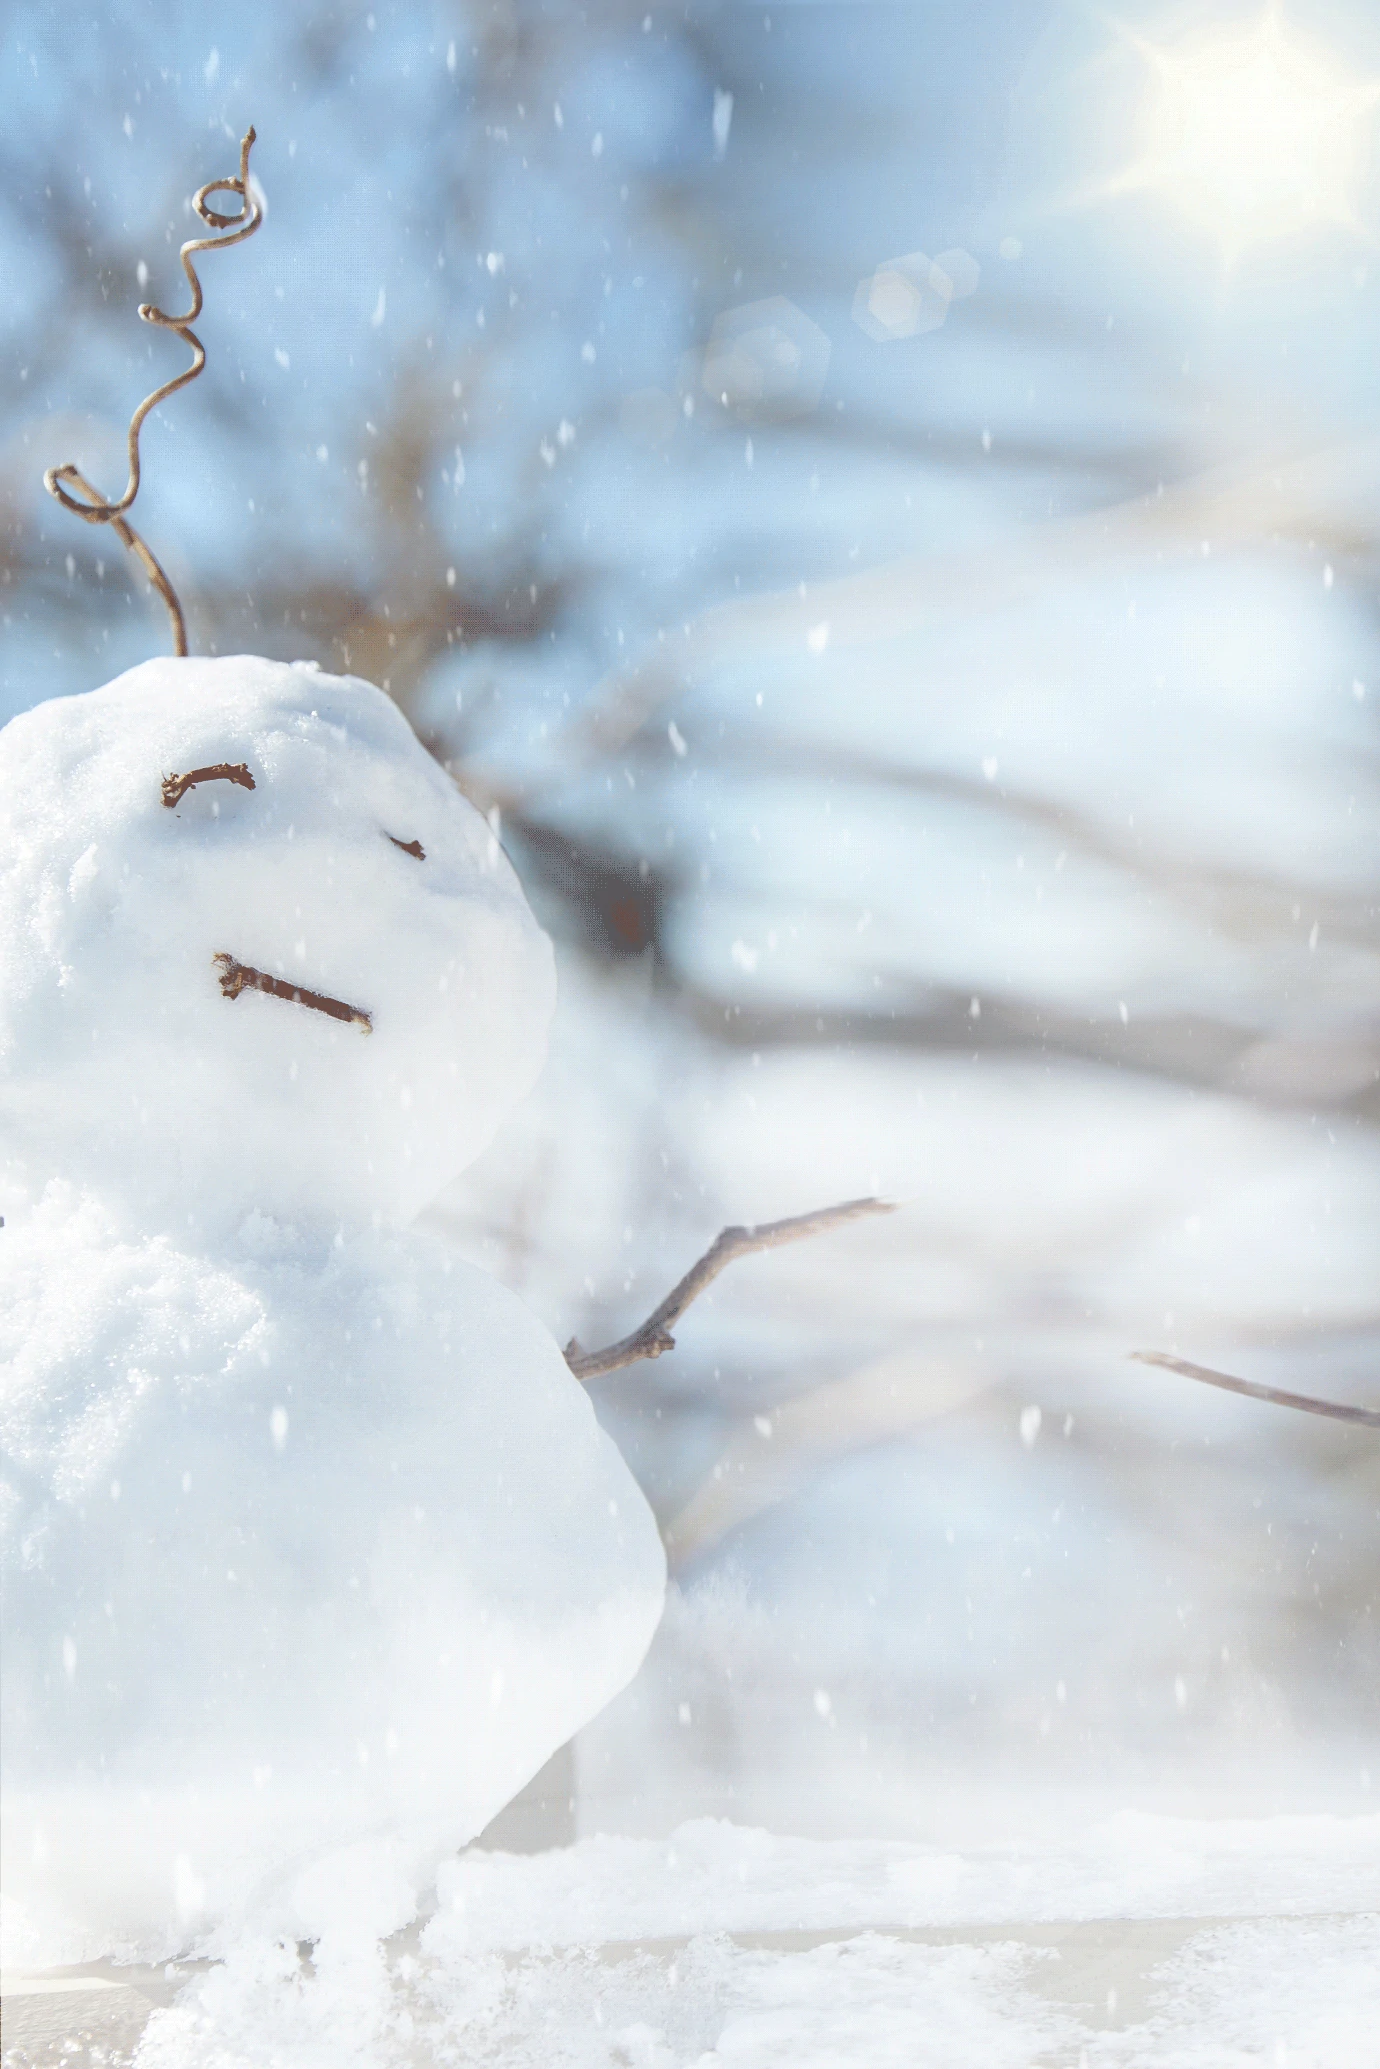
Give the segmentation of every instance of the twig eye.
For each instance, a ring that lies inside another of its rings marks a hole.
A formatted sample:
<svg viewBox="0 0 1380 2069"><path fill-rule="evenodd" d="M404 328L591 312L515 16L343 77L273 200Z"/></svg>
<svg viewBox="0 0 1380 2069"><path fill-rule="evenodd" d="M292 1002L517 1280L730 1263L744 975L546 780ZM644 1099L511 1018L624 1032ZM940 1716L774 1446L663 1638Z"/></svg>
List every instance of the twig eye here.
<svg viewBox="0 0 1380 2069"><path fill-rule="evenodd" d="M404 841L388 833L389 841L403 852L410 855L419 860L425 860L425 851L420 840L415 838L409 841Z"/></svg>
<svg viewBox="0 0 1380 2069"><path fill-rule="evenodd" d="M246 764L221 763L196 769L185 774L173 774L162 779L161 794L164 807L173 809L191 788L208 781L225 780L251 791L256 788L255 780Z"/></svg>

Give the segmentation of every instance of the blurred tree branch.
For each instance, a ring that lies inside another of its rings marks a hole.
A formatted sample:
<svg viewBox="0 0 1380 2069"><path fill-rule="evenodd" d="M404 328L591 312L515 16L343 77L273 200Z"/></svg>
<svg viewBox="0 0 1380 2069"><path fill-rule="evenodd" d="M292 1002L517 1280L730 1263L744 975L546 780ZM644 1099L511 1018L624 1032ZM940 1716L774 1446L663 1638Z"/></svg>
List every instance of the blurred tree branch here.
<svg viewBox="0 0 1380 2069"><path fill-rule="evenodd" d="M1239 1378L1159 1352L1135 1352L1130 1354L1135 1361L1167 1370L1251 1398L1332 1419L1380 1429L1380 1411L1299 1394Z"/></svg>

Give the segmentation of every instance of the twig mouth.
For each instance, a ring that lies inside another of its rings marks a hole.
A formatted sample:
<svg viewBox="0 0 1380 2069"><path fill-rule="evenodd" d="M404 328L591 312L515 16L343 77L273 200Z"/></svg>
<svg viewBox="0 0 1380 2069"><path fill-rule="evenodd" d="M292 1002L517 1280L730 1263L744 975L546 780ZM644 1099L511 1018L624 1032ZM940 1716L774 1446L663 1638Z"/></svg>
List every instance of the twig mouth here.
<svg viewBox="0 0 1380 2069"><path fill-rule="evenodd" d="M198 768L184 774L173 774L162 778L161 792L163 807L174 809L190 789L206 782L223 780L252 791L256 788L255 780L246 764L221 763Z"/></svg>
<svg viewBox="0 0 1380 2069"><path fill-rule="evenodd" d="M222 996L235 1000L244 990L253 990L319 1011L337 1020L358 1025L367 1033L372 1032L372 1017L367 1011L331 996L321 994L241 963L230 954L222 952L212 960L219 969Z"/></svg>

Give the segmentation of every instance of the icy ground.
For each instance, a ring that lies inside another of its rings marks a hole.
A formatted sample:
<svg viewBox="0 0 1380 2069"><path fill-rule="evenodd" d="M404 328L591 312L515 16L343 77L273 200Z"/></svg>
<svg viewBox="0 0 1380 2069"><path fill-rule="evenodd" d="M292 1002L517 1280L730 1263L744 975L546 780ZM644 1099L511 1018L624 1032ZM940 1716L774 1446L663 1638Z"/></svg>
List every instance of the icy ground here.
<svg viewBox="0 0 1380 2069"><path fill-rule="evenodd" d="M326 2069L326 2065L502 2064L504 2069L825 2069L907 2064L907 2069L1284 2069L1372 2069L1380 2007L1380 1816L1194 1820L1124 1812L1055 1848L995 1847L956 1853L904 1843L796 1840L706 1819L682 1825L666 1841L589 1837L568 1849L527 1857L470 1851L441 1872L434 1912L384 1943L342 1927L312 1947L242 1939L166 2001L174 1975L135 1974L134 1983L161 1999L132 2058L147 2069ZM67 2007L67 2032L118 2034L117 1997L131 2045L130 1989L42 1997L37 1978L7 2000L7 2062L74 2061L43 2008ZM103 2059L132 2059L117 2043Z"/></svg>

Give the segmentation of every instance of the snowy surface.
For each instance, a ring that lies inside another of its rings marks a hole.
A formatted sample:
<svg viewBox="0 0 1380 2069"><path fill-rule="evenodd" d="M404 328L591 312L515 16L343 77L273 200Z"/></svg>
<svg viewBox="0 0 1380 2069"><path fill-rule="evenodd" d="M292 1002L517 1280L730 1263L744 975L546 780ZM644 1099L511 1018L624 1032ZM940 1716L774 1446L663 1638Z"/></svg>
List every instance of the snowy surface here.
<svg viewBox="0 0 1380 2069"><path fill-rule="evenodd" d="M9 1153L32 1161L38 1184L54 1168L177 1220L282 1211L320 1223L408 1219L481 1149L540 1068L554 991L552 956L493 833L419 744L394 704L371 684L250 657L150 661L102 689L22 713L0 736L0 1137ZM217 972L220 955L361 1011L372 1029L250 991L227 1003ZM163 779L218 765L243 766L252 785L206 780L166 808Z"/></svg>
<svg viewBox="0 0 1380 2069"><path fill-rule="evenodd" d="M794 1839L707 1819L688 1822L663 1842L595 1835L566 1850L528 1858L471 1852L439 1871L439 1916L429 1929L433 1943L478 1952L519 1949L535 1938L560 1946L681 1936L712 1929L741 1933L886 1925L945 1926L1115 1918L1300 1913L1373 1908L1380 1899L1380 1817L1195 1820L1124 1811L1056 1848L1027 1843L953 1851L904 1843Z"/></svg>
<svg viewBox="0 0 1380 2069"><path fill-rule="evenodd" d="M400 1223L486 1139L542 1058L552 955L489 831L371 685L255 660L152 663L100 692L26 713L0 736L4 874L0 891L0 1341L5 1651L3 1730L6 1951L29 1962L173 1954L245 1917L312 1934L342 1915L376 1933L404 1923L437 1860L469 1838L636 1670L661 1609L664 1556L649 1507L550 1335L508 1289ZM216 951L369 1009L369 1030L263 991L222 995ZM255 787L210 780L168 809L162 779L221 762L250 766Z"/></svg>
<svg viewBox="0 0 1380 2069"><path fill-rule="evenodd" d="M387 1930L409 1915L419 1877L473 1832L635 1671L660 1609L661 1547L644 1501L549 1336L505 1288L420 1239L364 1234L318 1254L262 1221L215 1255L119 1239L87 1199L64 1201L51 1192L37 1211L7 1223L0 1333L7 1383L5 1442L13 1478L6 1514L4 1728L5 1886L13 1951L29 1961L173 1953L247 1907L301 1933L316 1930L345 1901Z"/></svg>
<svg viewBox="0 0 1380 2069"><path fill-rule="evenodd" d="M241 1939L220 1963L179 1985L177 1976L131 1976L158 2003L143 2038L139 2069L317 2069L317 2065L504 2065L504 2069L842 2069L968 2069L1278 2069L1369 2069L1380 2002L1380 1819L1185 1820L1123 1813L1054 1849L1005 1845L954 1853L902 1844L798 1841L709 1820L688 1824L661 1841L590 1838L563 1852L524 1858L471 1852L442 1870L436 1910L382 1944L340 1922L309 1949L262 1937ZM46 1979L26 1978L8 2002L12 2017L30 2016ZM74 2032L92 2003L48 1998Z"/></svg>

